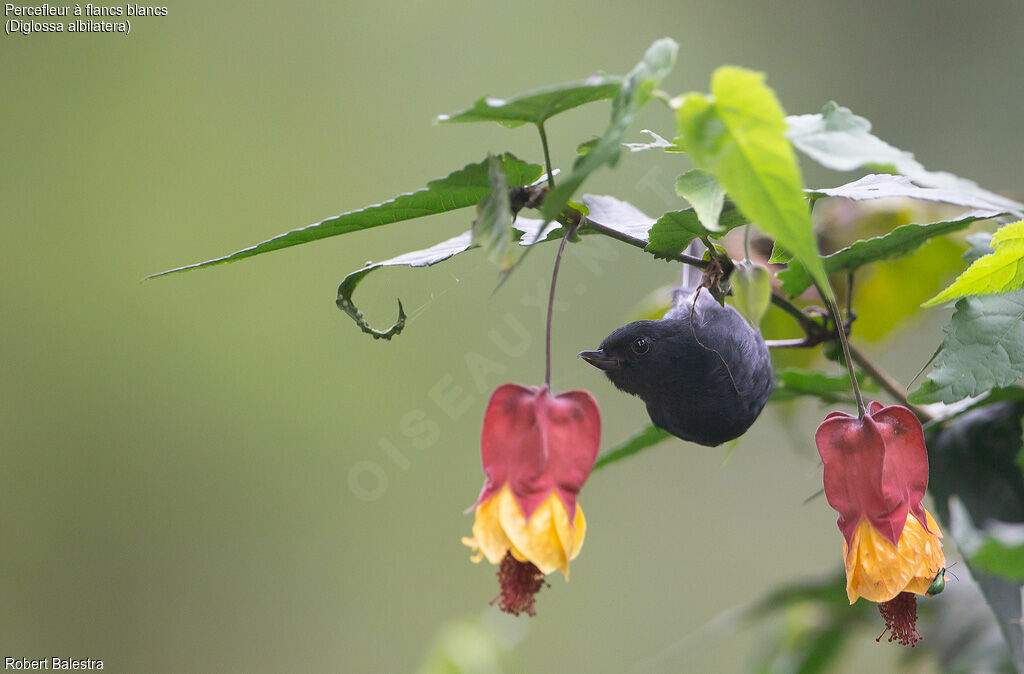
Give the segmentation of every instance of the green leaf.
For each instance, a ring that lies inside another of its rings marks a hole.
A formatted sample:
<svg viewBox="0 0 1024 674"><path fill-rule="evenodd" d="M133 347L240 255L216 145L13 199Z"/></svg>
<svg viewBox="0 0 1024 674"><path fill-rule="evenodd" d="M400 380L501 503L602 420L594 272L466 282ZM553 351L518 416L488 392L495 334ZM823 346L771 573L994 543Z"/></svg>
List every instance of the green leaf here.
<svg viewBox="0 0 1024 674"><path fill-rule="evenodd" d="M744 261L737 264L730 277L730 281L733 292L731 304L756 330L768 309L771 299L771 277L769 271L764 266Z"/></svg>
<svg viewBox="0 0 1024 674"><path fill-rule="evenodd" d="M978 396L995 387L1007 387L1024 375L1024 313L1024 290L1005 294L963 298L956 303L956 309L949 323L943 328L945 336L926 381L909 398L912 403L955 402L964 398Z"/></svg>
<svg viewBox="0 0 1024 674"><path fill-rule="evenodd" d="M988 232L976 232L966 237L966 241L969 246L968 250L963 253L962 258L964 262L970 264L983 256L993 253L992 244L993 235Z"/></svg>
<svg viewBox="0 0 1024 674"><path fill-rule="evenodd" d="M606 451L599 456L594 465L593 471L626 458L672 437L668 432L649 424L643 429L621 444Z"/></svg>
<svg viewBox="0 0 1024 674"><path fill-rule="evenodd" d="M440 115L435 119L439 123L451 123L493 121L511 128L528 123L540 125L553 116L588 103L614 98L619 92L622 81L620 77L596 74L586 79L569 82L522 93L507 99L483 97L476 101L473 106L448 115Z"/></svg>
<svg viewBox="0 0 1024 674"><path fill-rule="evenodd" d="M976 260L947 288L921 306L928 307L957 298L969 295L984 295L1018 290L1024 286L1024 220L1001 227L990 239L994 252Z"/></svg>
<svg viewBox="0 0 1024 674"><path fill-rule="evenodd" d="M788 264L793 260L793 256L776 242L773 245L771 254L768 260L768 264Z"/></svg>
<svg viewBox="0 0 1024 674"><path fill-rule="evenodd" d="M370 273L380 268L394 266L425 267L447 260L456 255L476 247L472 231L468 231L441 242L429 248L410 252L381 262L370 263L346 276L338 288L337 306L354 320L362 331L378 339L390 339L401 332L406 322L406 316L399 299L399 316L395 323L387 330L376 330L369 325L362 313L353 302L352 296L359 283ZM514 226L520 239L520 245L526 245L538 237L540 241L558 240L562 237L556 232L562 228L557 224L550 224L541 231L542 221L519 217Z"/></svg>
<svg viewBox="0 0 1024 674"><path fill-rule="evenodd" d="M802 191L802 179L792 148L785 137L786 126L781 108L772 90L764 84L764 74L726 65L716 70L711 80L711 96L692 93L686 96L677 114L681 137L676 141L690 156L696 165L713 173L741 211L804 265L831 297L831 292L819 255L806 200Z"/></svg>
<svg viewBox="0 0 1024 674"><path fill-rule="evenodd" d="M827 168L844 171L866 168L870 170L880 168L902 174L917 184L925 187L938 188L978 200L974 203L960 205L972 208L983 208L1020 212L1024 205L983 189L973 182L946 172L930 172L914 158L913 154L894 147L870 133L872 123L832 101L823 107L822 113L786 117L788 128L787 136L796 148Z"/></svg>
<svg viewBox="0 0 1024 674"><path fill-rule="evenodd" d="M360 282L371 272L382 267L403 265L413 267L429 266L448 259L457 254L465 251L473 246L473 235L470 230L429 248L404 254L384 261L370 264L346 276L338 288L337 306L354 320L364 332L378 339L389 340L403 330L406 320L406 316L399 299L399 317L391 327L382 331L372 328L352 301L352 295Z"/></svg>
<svg viewBox="0 0 1024 674"><path fill-rule="evenodd" d="M885 235L855 242L851 245L823 258L826 273L831 274L855 270L866 264L882 260L890 260L913 254L922 244L935 237L964 229L976 221L1003 214L990 211L974 211L960 215L953 220L922 224L909 224L896 227ZM809 276L799 263L793 262L788 269L780 271L777 275L781 282L783 291L792 297L798 296L812 284Z"/></svg>
<svg viewBox="0 0 1024 674"><path fill-rule="evenodd" d="M719 220L724 204L725 192L712 174L701 169L693 169L679 176L675 186L676 192L690 204L704 228L710 231L721 231Z"/></svg>
<svg viewBox="0 0 1024 674"><path fill-rule="evenodd" d="M614 166L618 160L624 135L639 109L650 99L651 93L672 68L678 46L676 42L667 37L653 43L646 52L642 61L625 77L613 104L610 124L598 142L585 154L577 159L570 174L546 195L542 212L545 220L551 221L556 219L585 180L592 172L605 165Z"/></svg>
<svg viewBox="0 0 1024 674"><path fill-rule="evenodd" d="M845 374L833 376L817 371L794 368L787 368L777 372L775 386L770 401L775 402L783 402L806 396L816 397L828 404L853 401L853 393L849 376ZM858 374L858 381L862 389L869 391L878 391L877 385Z"/></svg>
<svg viewBox="0 0 1024 674"><path fill-rule="evenodd" d="M997 529L991 523L987 528L988 537L974 554L971 559L974 565L985 572L1018 582L1024 581L1024 525L1019 524L1015 525L1002 523Z"/></svg>
<svg viewBox="0 0 1024 674"><path fill-rule="evenodd" d="M870 174L852 182L833 188L807 189L806 193L810 196L819 198L824 197L844 198L857 201L891 198L906 198L937 203L941 203L981 210L1011 213L1020 205L1012 202L1008 205L996 204L991 200L971 193L948 188L922 187L914 184L906 176L882 174Z"/></svg>
<svg viewBox="0 0 1024 674"><path fill-rule="evenodd" d="M585 155L591 151L598 143L601 138L595 137L590 139L579 144L576 149L577 155Z"/></svg>
<svg viewBox="0 0 1024 674"><path fill-rule="evenodd" d="M709 230L701 222L694 209L670 212L663 214L649 231L649 243L645 250L659 256L674 257L683 252L694 238L710 237L719 238L736 227L744 225L749 222L737 208L731 208L723 212L719 220L717 230Z"/></svg>
<svg viewBox="0 0 1024 674"><path fill-rule="evenodd" d="M458 209L474 205L491 192L487 160L461 168L445 177L428 182L426 188L399 196L389 201L341 214L303 228L292 230L268 240L225 256L165 271L146 277L151 278L235 261L261 254L325 238ZM515 186L527 185L539 178L543 170L541 166L524 162L507 153L501 156L502 167L510 185Z"/></svg>
<svg viewBox="0 0 1024 674"><path fill-rule="evenodd" d="M482 246L489 254L489 259L499 266L500 273L505 274L515 265L516 255L512 240L512 215L507 180L500 160L492 155L489 159L489 179L491 186L491 193L483 198L477 205L478 215L473 224L472 232L474 244Z"/></svg>

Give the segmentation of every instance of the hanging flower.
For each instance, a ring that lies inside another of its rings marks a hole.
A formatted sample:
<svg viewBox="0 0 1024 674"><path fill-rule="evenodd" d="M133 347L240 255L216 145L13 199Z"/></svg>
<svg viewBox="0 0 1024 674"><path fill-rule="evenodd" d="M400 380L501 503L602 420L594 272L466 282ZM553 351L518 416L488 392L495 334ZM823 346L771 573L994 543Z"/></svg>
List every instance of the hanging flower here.
<svg viewBox="0 0 1024 674"><path fill-rule="evenodd" d="M928 461L921 423L910 410L901 406L885 407L873 401L862 419L840 412L831 412L817 429L815 440L824 465L824 491L829 504L839 513L838 526L843 534L848 597L851 604L861 597L877 603L890 633L889 639L911 646L921 637L916 628L916 594L925 594L945 565L940 539L942 535L934 519L922 506L928 480Z"/></svg>
<svg viewBox="0 0 1024 674"><path fill-rule="evenodd" d="M462 540L477 553L471 560L477 562L486 557L488 561L499 566L500 608L507 613L534 615L535 594L545 585L544 576L557 570L569 578L569 562L577 556L584 540L586 521L575 499L596 460L600 438L600 414L595 400L588 392L579 390L552 396L548 387L526 387L516 384L505 384L494 390L485 413L481 438L481 452L486 481L475 505L473 535Z"/></svg>

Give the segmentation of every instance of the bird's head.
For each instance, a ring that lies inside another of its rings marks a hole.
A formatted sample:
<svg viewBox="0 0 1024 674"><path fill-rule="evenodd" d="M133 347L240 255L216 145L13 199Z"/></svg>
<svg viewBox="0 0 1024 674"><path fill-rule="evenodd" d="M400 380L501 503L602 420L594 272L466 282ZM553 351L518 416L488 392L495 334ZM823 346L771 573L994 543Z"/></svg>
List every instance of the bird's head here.
<svg viewBox="0 0 1024 674"><path fill-rule="evenodd" d="M681 333L685 328L682 321L662 319L637 321L618 328L603 340L598 350L579 352L579 357L603 371L616 387L628 393L644 397L655 392L679 369L670 366L685 357L681 337L688 336Z"/></svg>

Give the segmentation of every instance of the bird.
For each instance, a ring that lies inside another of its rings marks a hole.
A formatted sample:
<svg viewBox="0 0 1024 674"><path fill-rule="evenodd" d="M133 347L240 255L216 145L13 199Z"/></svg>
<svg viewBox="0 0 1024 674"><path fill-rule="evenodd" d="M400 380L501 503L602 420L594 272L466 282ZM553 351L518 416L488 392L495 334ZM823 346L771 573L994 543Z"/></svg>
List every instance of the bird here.
<svg viewBox="0 0 1024 674"><path fill-rule="evenodd" d="M716 446L739 437L751 427L773 391L774 375L767 345L759 330L753 326L731 306L719 304L707 289L696 284L691 274L684 274L683 285L674 290L672 306L661 319L636 321L616 329L604 339L597 350L579 352L578 357L603 371L616 388L643 399L652 424L681 439L706 446Z"/></svg>

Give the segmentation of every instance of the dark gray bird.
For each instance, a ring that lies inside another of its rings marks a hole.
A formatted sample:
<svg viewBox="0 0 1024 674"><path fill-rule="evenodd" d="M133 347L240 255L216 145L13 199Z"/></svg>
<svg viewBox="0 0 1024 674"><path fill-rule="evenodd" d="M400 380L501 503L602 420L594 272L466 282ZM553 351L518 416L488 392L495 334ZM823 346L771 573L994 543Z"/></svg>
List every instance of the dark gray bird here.
<svg viewBox="0 0 1024 674"><path fill-rule="evenodd" d="M773 371L767 346L759 331L752 327L732 306L720 306L705 288L680 287L674 293L673 306L662 319L637 321L619 328L606 337L597 351L582 351L579 356L604 372L616 387L643 400L653 424L682 439L708 446L715 446L739 437L752 425L768 400L773 387Z"/></svg>

